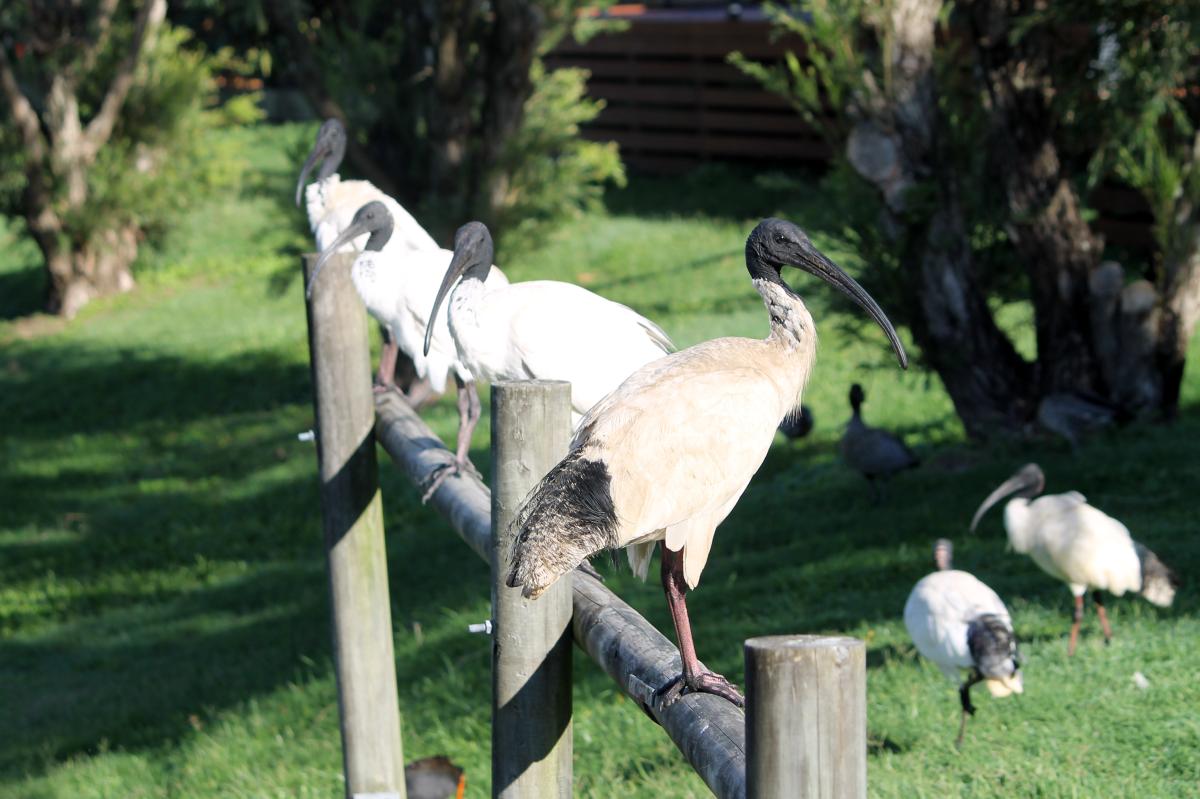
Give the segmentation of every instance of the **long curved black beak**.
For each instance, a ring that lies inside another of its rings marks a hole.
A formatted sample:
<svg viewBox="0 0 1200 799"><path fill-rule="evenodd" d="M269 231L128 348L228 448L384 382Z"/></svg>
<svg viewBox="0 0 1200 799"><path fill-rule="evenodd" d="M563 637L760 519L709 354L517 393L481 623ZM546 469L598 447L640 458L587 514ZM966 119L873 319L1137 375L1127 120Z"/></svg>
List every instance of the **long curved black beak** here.
<svg viewBox="0 0 1200 799"><path fill-rule="evenodd" d="M869 314L885 332L897 356L902 368L908 369L908 358L901 342L892 324L883 311L865 289L848 274L824 255L814 248L810 248L795 266L830 284L849 297Z"/></svg>
<svg viewBox="0 0 1200 799"><path fill-rule="evenodd" d="M359 237L370 232L366 225L359 223L354 223L348 227L321 253L309 279L308 285L306 289L306 298L311 300L314 287L319 273L324 265L332 255L338 251L341 247Z"/></svg>
<svg viewBox="0 0 1200 799"><path fill-rule="evenodd" d="M1009 478L985 498L973 516L969 530L974 533L978 523L987 510L1004 498L1016 492L1037 486L1041 479L1040 471L1032 474L1027 466Z"/></svg>
<svg viewBox="0 0 1200 799"><path fill-rule="evenodd" d="M459 279L471 265L471 259L465 251L455 251L441 285L436 296L434 304L428 320L424 344L424 353L427 357L430 350L434 327L438 312L443 301L450 292Z"/></svg>
<svg viewBox="0 0 1200 799"><path fill-rule="evenodd" d="M295 197L295 203L298 208L301 204L303 190L307 177L316 163L330 154L328 145L318 141L308 156L302 167L297 183Z"/></svg>

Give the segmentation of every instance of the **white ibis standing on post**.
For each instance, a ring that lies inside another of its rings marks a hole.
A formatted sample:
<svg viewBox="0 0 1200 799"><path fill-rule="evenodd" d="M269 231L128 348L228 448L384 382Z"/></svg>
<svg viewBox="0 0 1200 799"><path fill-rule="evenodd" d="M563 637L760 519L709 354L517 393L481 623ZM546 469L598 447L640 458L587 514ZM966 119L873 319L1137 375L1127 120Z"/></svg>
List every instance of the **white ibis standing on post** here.
<svg viewBox="0 0 1200 799"><path fill-rule="evenodd" d="M921 655L934 662L948 679L958 685L961 669L969 669L968 677L959 687L962 712L956 746L961 747L968 717L976 712L969 695L972 686L984 681L993 696L1002 697L1023 691L1017 644L1010 615L1004 604L993 590L970 573L952 569L952 545L947 539L939 539L935 546L935 563L938 570L922 578L912 589L904 608L904 621L911 638Z"/></svg>
<svg viewBox="0 0 1200 799"><path fill-rule="evenodd" d="M544 280L493 287L484 283L492 267L493 245L489 230L481 222L469 222L456 232L454 254L429 315L434 320L444 299L450 295L446 316L459 358L477 379L488 381L530 379L570 381L573 423L624 380L636 369L675 350L667 334L654 323L624 305L609 300L574 284ZM464 464L479 411L475 406L475 415L459 432L456 459L459 468ZM434 327L426 330L425 347L430 348ZM447 470L436 476L430 490L453 470Z"/></svg>
<svg viewBox="0 0 1200 799"><path fill-rule="evenodd" d="M815 358L816 336L813 319L802 300L780 277L783 266L794 266L829 282L863 307L883 327L903 367L908 363L901 344L884 312L853 279L817 250L800 227L780 219L766 219L755 228L746 242L746 267L767 308L771 328L767 339L723 338L707 341L653 361L635 372L583 416L568 453L532 491L513 521L513 548L507 585L522 587L525 595L534 598L588 557L604 549L627 548L633 570L644 579L655 541L662 541L662 579L681 652L683 674L658 690L664 705L674 702L684 689L712 693L743 705L741 693L725 678L702 668L697 658L684 595L698 584L718 524L729 514L767 454L779 422L798 405Z"/></svg>
<svg viewBox="0 0 1200 799"><path fill-rule="evenodd" d="M847 464L867 479L876 503L882 496L877 481L887 479L896 473L919 465L918 457L896 436L885 430L867 425L862 419L861 406L866 397L860 384L854 383L848 395L853 412L839 443L840 454Z"/></svg>
<svg viewBox="0 0 1200 799"><path fill-rule="evenodd" d="M1074 612L1067 654L1074 655L1083 614L1083 598L1088 589L1093 589L1093 597L1107 644L1111 639L1112 633L1100 592L1104 589L1119 597L1128 591L1139 593L1153 604L1163 607L1171 606L1180 580L1150 549L1132 539L1125 525L1088 504L1085 497L1076 491L1038 497L1045 485L1044 473L1033 463L1024 466L988 496L975 513L970 528L972 533L986 511L1004 497L1016 494L1004 507L1004 523L1010 545L1019 553L1029 555L1044 572L1068 584L1074 598Z"/></svg>
<svg viewBox="0 0 1200 799"><path fill-rule="evenodd" d="M316 285L319 273L330 256L346 243L365 234L369 236L361 253L355 258L351 270L352 280L369 313L388 329L399 349L412 358L418 377L426 379L434 392L444 391L448 377L453 374L459 389L458 403L460 415L466 417L469 404L478 405L469 370L459 361L446 322L435 325L429 350L423 349L430 310L436 294L438 283L453 253L439 249L403 253L385 249L393 228L391 213L382 202L372 201L357 211L351 223L321 254L310 277L307 291L310 297ZM499 270L492 270L492 277L501 285L507 282Z"/></svg>
<svg viewBox="0 0 1200 799"><path fill-rule="evenodd" d="M392 262L399 262L407 270L426 268L434 271L434 288L450 258L450 252L441 248L427 231L396 201L368 181L358 180L343 181L336 172L344 156L346 145L346 130L339 120L332 117L323 123L299 176L296 189L296 205L300 204L303 192L307 213L319 253L329 250L362 251L370 233L363 232L346 239L341 235L350 227L358 210L371 202L379 202L386 208L391 220L391 231L380 248ZM380 359L377 381L379 391L394 387L394 374L399 344L389 323L373 311L373 315L387 331ZM415 405L429 395L430 382L424 379L410 391L409 400ZM305 187L304 182L318 161L320 165L315 181ZM508 282L497 269L493 280L498 283ZM441 259L431 256L427 253L439 253ZM423 319L427 309L423 308L419 311ZM411 359L414 353L404 350Z"/></svg>

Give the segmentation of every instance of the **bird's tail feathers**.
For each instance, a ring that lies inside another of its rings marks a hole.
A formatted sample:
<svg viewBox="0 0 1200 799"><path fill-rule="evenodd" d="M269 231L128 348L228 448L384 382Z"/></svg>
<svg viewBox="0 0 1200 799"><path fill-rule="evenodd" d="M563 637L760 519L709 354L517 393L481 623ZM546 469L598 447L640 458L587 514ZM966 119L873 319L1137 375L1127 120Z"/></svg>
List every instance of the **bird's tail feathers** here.
<svg viewBox="0 0 1200 799"><path fill-rule="evenodd" d="M1150 550L1142 544L1135 542L1135 549L1140 560L1142 577L1140 594L1153 604L1162 607L1169 607L1173 602L1176 591L1180 584L1180 578Z"/></svg>
<svg viewBox="0 0 1200 799"><path fill-rule="evenodd" d="M513 541L507 584L511 587L522 587L524 596L535 598L591 555L616 545L617 520L611 494L611 478L603 461L583 459L576 449L552 469L529 494L509 527L508 538Z"/></svg>

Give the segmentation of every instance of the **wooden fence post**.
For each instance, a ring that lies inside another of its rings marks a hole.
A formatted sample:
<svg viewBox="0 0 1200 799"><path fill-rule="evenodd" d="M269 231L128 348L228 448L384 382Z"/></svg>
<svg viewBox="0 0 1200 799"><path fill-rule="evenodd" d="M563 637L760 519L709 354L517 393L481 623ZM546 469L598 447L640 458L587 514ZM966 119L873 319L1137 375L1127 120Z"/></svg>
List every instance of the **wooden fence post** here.
<svg viewBox="0 0 1200 799"><path fill-rule="evenodd" d="M492 794L505 799L545 799L572 795L572 593L571 576L567 574L535 601L523 598L520 590L505 586L511 542L506 533L510 521L531 488L566 454L571 428L570 384L562 381L517 381L493 383L491 393L493 477L492 510L493 549L492 556L494 632L493 657Z"/></svg>
<svg viewBox="0 0 1200 799"><path fill-rule="evenodd" d="M747 798L752 799L864 799L866 795L866 707L865 644L855 638L802 635L753 637L745 642L747 769Z"/></svg>
<svg viewBox="0 0 1200 799"><path fill-rule="evenodd" d="M369 796L373 799L405 799L405 786L384 535L374 436L374 411L368 331L365 311L352 285L346 260L354 256L340 253L323 270L308 309L309 346L314 391L322 513L332 599L333 633L347 798ZM303 271L306 284L316 256L304 258Z"/></svg>

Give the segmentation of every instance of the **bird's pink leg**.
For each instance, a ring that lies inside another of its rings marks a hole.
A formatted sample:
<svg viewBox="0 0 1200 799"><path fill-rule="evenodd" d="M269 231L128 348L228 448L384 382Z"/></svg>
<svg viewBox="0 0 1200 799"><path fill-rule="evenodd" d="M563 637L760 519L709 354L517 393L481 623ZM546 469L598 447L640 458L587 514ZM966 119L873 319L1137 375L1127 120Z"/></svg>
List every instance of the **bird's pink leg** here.
<svg viewBox="0 0 1200 799"><path fill-rule="evenodd" d="M1073 656L1076 649L1077 641L1083 614L1083 595L1074 596L1074 613L1069 642L1068 656Z"/></svg>
<svg viewBox="0 0 1200 799"><path fill-rule="evenodd" d="M471 437L481 415L481 404L474 382L466 383L456 375L457 393L457 400L460 422L456 447L456 454L453 461L436 467L430 474L425 492L422 497L422 503L427 502L444 480L451 476L460 474L465 470L478 476L478 473L468 459Z"/></svg>
<svg viewBox="0 0 1200 799"><path fill-rule="evenodd" d="M1111 628L1102 599L1099 589L1093 592L1093 599L1096 606L1097 614L1101 623L1106 645L1110 643L1112 636Z"/></svg>
<svg viewBox="0 0 1200 799"><path fill-rule="evenodd" d="M374 388L375 393L382 393L396 388L394 381L395 369L398 356L398 346L390 338L384 340L381 350L381 355Z"/></svg>
<svg viewBox="0 0 1200 799"><path fill-rule="evenodd" d="M660 547L662 558L662 582L672 617L679 645L683 669L682 675L661 688L658 693L661 698L663 707L669 707L681 696L685 688L690 691L710 693L723 697L739 707L744 707L745 701L739 690L724 677L706 669L700 663L696 654L685 599L687 587L684 575L682 550L673 552L667 548L664 541Z"/></svg>

